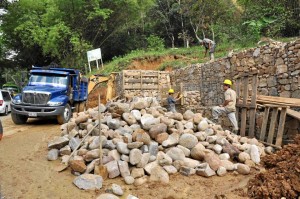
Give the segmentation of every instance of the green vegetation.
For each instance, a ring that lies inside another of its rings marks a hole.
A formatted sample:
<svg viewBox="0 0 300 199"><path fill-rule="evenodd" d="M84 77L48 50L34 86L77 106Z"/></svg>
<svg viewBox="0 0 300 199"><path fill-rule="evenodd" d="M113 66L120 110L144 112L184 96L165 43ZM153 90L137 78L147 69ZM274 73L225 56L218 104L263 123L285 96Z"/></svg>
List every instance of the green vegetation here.
<svg viewBox="0 0 300 199"><path fill-rule="evenodd" d="M1 0L0 9L4 9L8 12L0 12L0 72L3 72L4 68L17 68L28 69L33 65L43 66L55 62L60 65L66 67L78 68L82 70L87 63L86 51L101 47L106 67L103 72L107 73L125 68L134 59L151 59L171 55L182 56L184 61L172 60L163 64L160 68L167 68L169 64L173 67L181 67L189 63L206 61L201 59L198 44L205 37L216 41L217 47L216 57L223 56L231 49L239 49L250 46L258 42L261 37L270 37L274 38L299 36L300 28L300 9L299 0L219 0L215 1L207 0L78 0L21 0L17 1ZM11 52L17 52L13 58L7 56Z"/></svg>

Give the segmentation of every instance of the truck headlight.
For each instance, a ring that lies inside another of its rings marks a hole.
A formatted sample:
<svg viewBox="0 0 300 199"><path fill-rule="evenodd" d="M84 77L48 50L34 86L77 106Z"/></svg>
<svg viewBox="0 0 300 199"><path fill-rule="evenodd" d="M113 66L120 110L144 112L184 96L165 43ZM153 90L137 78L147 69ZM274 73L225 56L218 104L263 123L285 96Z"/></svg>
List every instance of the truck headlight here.
<svg viewBox="0 0 300 199"><path fill-rule="evenodd" d="M63 104L63 102L53 102L49 101L47 104L50 106L59 106Z"/></svg>
<svg viewBox="0 0 300 199"><path fill-rule="evenodd" d="M14 99L12 100L13 104L20 104L21 103L21 99L17 98L18 99Z"/></svg>

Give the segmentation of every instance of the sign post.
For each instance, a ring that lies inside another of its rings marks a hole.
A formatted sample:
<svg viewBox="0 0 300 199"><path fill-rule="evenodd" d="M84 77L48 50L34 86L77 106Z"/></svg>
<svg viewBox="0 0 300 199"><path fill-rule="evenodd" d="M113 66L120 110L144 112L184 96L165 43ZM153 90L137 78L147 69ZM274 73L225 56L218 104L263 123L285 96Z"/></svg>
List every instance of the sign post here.
<svg viewBox="0 0 300 199"><path fill-rule="evenodd" d="M89 67L90 73L91 71L91 67L90 62L92 61L96 61L96 65L98 70L99 70L99 66L98 61L100 59L102 67L103 67L102 57L101 53L101 49L99 48L89 51L87 51L87 55Z"/></svg>

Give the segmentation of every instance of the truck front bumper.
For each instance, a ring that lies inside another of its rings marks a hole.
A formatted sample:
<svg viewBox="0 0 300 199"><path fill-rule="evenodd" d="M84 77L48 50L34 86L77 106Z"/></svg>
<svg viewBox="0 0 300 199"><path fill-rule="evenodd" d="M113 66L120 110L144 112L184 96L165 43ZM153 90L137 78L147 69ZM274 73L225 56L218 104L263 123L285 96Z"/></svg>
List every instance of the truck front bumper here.
<svg viewBox="0 0 300 199"><path fill-rule="evenodd" d="M17 114L21 115L25 115L29 117L39 117L56 116L62 114L64 111L65 106L48 107L50 106L45 107L35 106L27 106L23 105L11 104L11 112Z"/></svg>

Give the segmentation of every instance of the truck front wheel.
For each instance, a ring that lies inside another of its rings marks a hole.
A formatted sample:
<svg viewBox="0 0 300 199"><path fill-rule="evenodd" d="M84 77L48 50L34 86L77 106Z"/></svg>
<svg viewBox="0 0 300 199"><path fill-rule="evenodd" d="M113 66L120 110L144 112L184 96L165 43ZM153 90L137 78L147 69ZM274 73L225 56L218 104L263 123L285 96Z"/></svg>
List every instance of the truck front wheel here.
<svg viewBox="0 0 300 199"><path fill-rule="evenodd" d="M71 108L69 104L67 104L64 109L64 110L61 115L59 115L57 116L57 120L59 124L63 124L68 122L72 116L72 112Z"/></svg>
<svg viewBox="0 0 300 199"><path fill-rule="evenodd" d="M11 113L11 117L14 123L18 125L25 124L27 122L28 116L16 114L17 113Z"/></svg>

